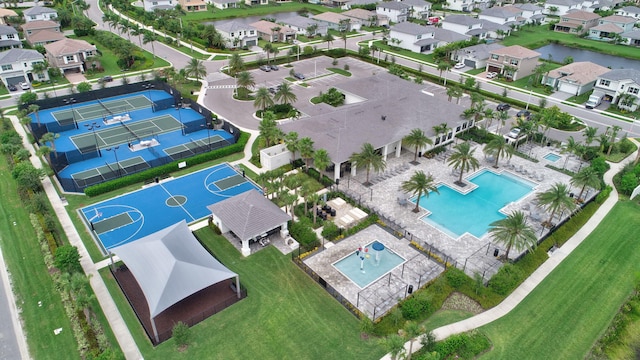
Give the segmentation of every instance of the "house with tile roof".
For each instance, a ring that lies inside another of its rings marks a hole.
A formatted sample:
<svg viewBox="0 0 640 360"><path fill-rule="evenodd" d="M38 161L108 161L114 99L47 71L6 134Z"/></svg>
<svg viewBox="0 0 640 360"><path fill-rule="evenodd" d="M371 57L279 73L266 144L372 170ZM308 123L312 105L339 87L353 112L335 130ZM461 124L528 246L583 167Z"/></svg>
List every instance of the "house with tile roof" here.
<svg viewBox="0 0 640 360"><path fill-rule="evenodd" d="M358 31L361 27L362 24L359 20L345 16L344 15L332 12L326 12L313 16L313 19L328 27L328 29L332 29L338 31Z"/></svg>
<svg viewBox="0 0 640 360"><path fill-rule="evenodd" d="M378 15L375 11L371 11L359 8L355 8L350 10L343 12L341 14L348 17L353 18L358 21L367 26L389 26L389 17L382 15Z"/></svg>
<svg viewBox="0 0 640 360"><path fill-rule="evenodd" d="M207 4L208 3L203 0L178 0L178 4L180 4L182 9L191 12L206 11L207 9Z"/></svg>
<svg viewBox="0 0 640 360"><path fill-rule="evenodd" d="M38 20L26 23L21 26L26 40L31 46L43 45L64 39L65 37L60 28L60 24L54 21L46 20Z"/></svg>
<svg viewBox="0 0 640 360"><path fill-rule="evenodd" d="M615 69L598 76L593 95L603 95L605 99L617 104L619 106L631 111L637 110L640 103L640 70L632 69ZM629 104L625 105L620 104L620 99L630 98L633 102Z"/></svg>
<svg viewBox="0 0 640 360"><path fill-rule="evenodd" d="M377 4L376 9L376 14L387 16L391 22L398 23L402 22L407 21L410 15L411 5L398 1L390 1L388 2L381 2Z"/></svg>
<svg viewBox="0 0 640 360"><path fill-rule="evenodd" d="M519 10L522 17L526 19L525 23L541 24L546 17L543 12L544 11L544 7L540 5L528 3L521 4L516 4L504 7L509 10L514 8Z"/></svg>
<svg viewBox="0 0 640 360"><path fill-rule="evenodd" d="M566 14L572 10L582 10L582 0L547 0L544 4L544 14L549 15L558 16L562 16Z"/></svg>
<svg viewBox="0 0 640 360"><path fill-rule="evenodd" d="M38 63L44 63L45 59L44 56L35 50L18 48L14 48L6 51L0 52L0 79L5 86L12 85L17 85L22 82L32 82L33 80L44 81L48 80L48 73L44 72L40 74L34 74L33 70L33 66Z"/></svg>
<svg viewBox="0 0 640 360"><path fill-rule="evenodd" d="M486 72L496 72L513 81L531 75L538 64L540 53L526 48L519 45L514 45L490 51L490 56L487 61Z"/></svg>
<svg viewBox="0 0 640 360"><path fill-rule="evenodd" d="M237 8L238 6L238 1L236 0L211 0L211 3L214 7L222 10L232 8Z"/></svg>
<svg viewBox="0 0 640 360"><path fill-rule="evenodd" d="M292 41L296 38L297 32L293 29L287 26L265 20L261 20L250 24L250 26L254 27L257 31L259 37L266 41L271 42L287 42Z"/></svg>
<svg viewBox="0 0 640 360"><path fill-rule="evenodd" d="M268 0L245 0L245 5L253 6L258 5L268 5Z"/></svg>
<svg viewBox="0 0 640 360"><path fill-rule="evenodd" d="M91 44L86 41L82 40L66 38L49 44L44 45L47 60L50 66L60 69L63 72L80 72L84 73L87 69L86 63L87 59L97 54L97 50L96 46Z"/></svg>
<svg viewBox="0 0 640 360"><path fill-rule="evenodd" d="M590 28L597 26L600 16L591 12L579 10L571 11L561 17L561 21L554 26L554 31L574 34L579 35L589 31Z"/></svg>
<svg viewBox="0 0 640 360"><path fill-rule="evenodd" d="M499 39L509 35L511 31L510 27L506 25L502 25L485 19L480 19L465 15L448 15L442 22L442 29L450 30L462 34L477 38L481 40L490 38Z"/></svg>
<svg viewBox="0 0 640 360"><path fill-rule="evenodd" d="M16 17L18 16L16 12L12 10L4 8L0 8L0 25L6 25L8 24L7 19L11 17Z"/></svg>
<svg viewBox="0 0 640 360"><path fill-rule="evenodd" d="M58 16L56 10L51 8L39 6L34 6L34 7L27 9L23 11L23 16L26 22L41 20L55 20Z"/></svg>
<svg viewBox="0 0 640 360"><path fill-rule="evenodd" d="M328 27L326 23L322 23L316 20L306 17L298 15L294 15L278 21L280 23L289 27L295 30L298 35L303 35L309 37L319 36L323 36L328 32ZM313 34L308 32L313 29Z"/></svg>
<svg viewBox="0 0 640 360"><path fill-rule="evenodd" d="M476 7L475 4L475 0L449 0L442 5L447 9L462 12L470 12Z"/></svg>
<svg viewBox="0 0 640 360"><path fill-rule="evenodd" d="M5 25L0 25L0 50L5 50L15 48L22 48L22 43L17 30L13 26Z"/></svg>
<svg viewBox="0 0 640 360"><path fill-rule="evenodd" d="M256 29L252 26L236 20L233 20L217 25L216 29L226 41L225 46L231 48L237 48L257 46L259 37Z"/></svg>
<svg viewBox="0 0 640 360"><path fill-rule="evenodd" d="M144 0L142 1L145 11L150 12L157 10L169 10L174 9L178 2L177 0Z"/></svg>
<svg viewBox="0 0 640 360"><path fill-rule="evenodd" d="M598 77L610 71L610 69L591 62L575 62L550 71L541 78L541 84L552 87L556 91L567 93L576 96L580 95L592 90L596 82Z"/></svg>
<svg viewBox="0 0 640 360"><path fill-rule="evenodd" d="M590 28L588 37L592 39L609 41L615 39L617 35L633 30L636 21L634 18L617 15L612 15L599 19L598 25Z"/></svg>

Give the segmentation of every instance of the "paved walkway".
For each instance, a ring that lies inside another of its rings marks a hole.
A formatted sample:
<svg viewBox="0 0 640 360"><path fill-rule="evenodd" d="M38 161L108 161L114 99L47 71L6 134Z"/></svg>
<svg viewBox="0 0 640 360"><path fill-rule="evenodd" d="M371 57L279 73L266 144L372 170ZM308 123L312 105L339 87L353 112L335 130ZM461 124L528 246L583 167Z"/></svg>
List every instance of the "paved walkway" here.
<svg viewBox="0 0 640 360"><path fill-rule="evenodd" d="M553 253L547 261L543 264L508 297L498 305L482 313L467 319L435 329L433 333L438 341L443 340L452 335L467 332L492 322L506 315L522 301L574 250L579 246L582 242L600 223L616 204L618 200L618 195L612 182L613 176L622 170L627 163L633 161L637 155L637 151L619 163L609 163L610 169L604 176L605 183L612 186L613 190L608 198L585 225L561 247ZM423 346L417 341L413 346L413 352L417 351ZM386 360L392 359L388 353L381 359ZM410 345L409 341L404 345L407 352ZM635 139L631 139L636 145L640 145Z"/></svg>

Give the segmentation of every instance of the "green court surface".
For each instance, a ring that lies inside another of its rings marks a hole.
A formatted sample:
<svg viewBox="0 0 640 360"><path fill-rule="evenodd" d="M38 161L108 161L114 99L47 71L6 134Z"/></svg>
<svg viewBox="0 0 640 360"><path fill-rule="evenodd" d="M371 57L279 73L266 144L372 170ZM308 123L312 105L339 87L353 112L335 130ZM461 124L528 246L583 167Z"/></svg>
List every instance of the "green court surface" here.
<svg viewBox="0 0 640 360"><path fill-rule="evenodd" d="M209 145L205 138L201 140L192 140L191 142L163 149L165 153L175 159L180 159L185 157L184 154L187 153L190 155L193 155L199 152L198 149L207 148ZM214 135L209 138L210 145L214 146L220 142L225 142L224 138L218 135Z"/></svg>
<svg viewBox="0 0 640 360"><path fill-rule="evenodd" d="M92 227L97 234L101 234L126 225L133 223L133 220L128 213L125 212L103 220L92 223Z"/></svg>
<svg viewBox="0 0 640 360"><path fill-rule="evenodd" d="M243 176L239 175L233 175L233 176L214 182L215 185L221 190L225 190L243 183L247 181L246 180Z"/></svg>
<svg viewBox="0 0 640 360"><path fill-rule="evenodd" d="M133 158L118 162L108 163L105 162L105 165L80 172L72 174L71 176L78 185L92 184L116 178L118 176L123 176L144 169L151 167L143 158L138 156Z"/></svg>
<svg viewBox="0 0 640 360"><path fill-rule="evenodd" d="M115 145L128 143L134 140L139 140L146 137L151 137L160 134L173 131L182 128L182 123L170 115L165 115L143 121L131 122L128 124L120 123L120 126L115 126L100 130L70 137L71 140L80 151L84 153L83 149L90 149L87 151L95 151L96 143L99 148L111 147Z"/></svg>
<svg viewBox="0 0 640 360"><path fill-rule="evenodd" d="M52 116L62 125L67 124L74 119L77 121L81 121L93 119L104 118L112 115L131 111L148 107L152 105L152 102L143 95L138 95L138 96L122 99L101 102L99 99L97 103L81 106L76 106L71 109L68 109L51 112Z"/></svg>

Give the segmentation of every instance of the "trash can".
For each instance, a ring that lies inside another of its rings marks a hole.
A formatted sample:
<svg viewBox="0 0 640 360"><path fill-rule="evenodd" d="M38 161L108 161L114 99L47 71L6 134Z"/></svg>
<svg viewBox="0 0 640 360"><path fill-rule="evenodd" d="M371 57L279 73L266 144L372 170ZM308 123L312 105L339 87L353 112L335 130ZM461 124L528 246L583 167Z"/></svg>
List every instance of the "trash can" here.
<svg viewBox="0 0 640 360"><path fill-rule="evenodd" d="M499 249L495 248L497 249L494 249L493 257L494 255L494 257L498 257L499 253Z"/></svg>
<svg viewBox="0 0 640 360"><path fill-rule="evenodd" d="M408 288L408 294L412 294L413 290L413 285L409 285Z"/></svg>

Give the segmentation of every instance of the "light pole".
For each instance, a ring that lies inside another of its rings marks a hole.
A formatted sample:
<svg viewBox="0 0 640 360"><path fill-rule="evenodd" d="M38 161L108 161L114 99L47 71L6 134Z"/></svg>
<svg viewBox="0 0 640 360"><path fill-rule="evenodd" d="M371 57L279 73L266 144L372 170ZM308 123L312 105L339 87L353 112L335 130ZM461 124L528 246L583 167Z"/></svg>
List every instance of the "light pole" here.
<svg viewBox="0 0 640 360"><path fill-rule="evenodd" d="M179 102L176 106L176 111L178 111L179 121L181 125L182 136L183 135L184 137L185 133L184 124L182 123L181 114L180 110L182 106L182 101L183 99L181 97L181 102Z"/></svg>
<svg viewBox="0 0 640 360"><path fill-rule="evenodd" d="M97 136L96 131L97 128L100 128L100 125L95 122L90 123L92 124L84 124L85 128L86 126L88 130L93 132L95 142L97 151L98 151L99 157L102 157L101 151L99 145Z"/></svg>
<svg viewBox="0 0 640 360"><path fill-rule="evenodd" d="M117 151L119 148L119 146L115 146L115 147L105 149L108 151L113 151L115 157L117 170L117 176L120 177L121 175L120 168L117 155Z"/></svg>
<svg viewBox="0 0 640 360"><path fill-rule="evenodd" d="M75 117L75 113L73 107L73 103L75 103L77 101L73 98L69 98L67 99L63 99L63 101L66 105L70 105L70 110L71 108L73 122L76 129L79 129L79 127Z"/></svg>
<svg viewBox="0 0 640 360"><path fill-rule="evenodd" d="M210 134L210 127L211 123L206 122L206 119L204 125L201 125L201 127L205 127L207 131L207 139L208 147L209 151L211 151Z"/></svg>
<svg viewBox="0 0 640 360"><path fill-rule="evenodd" d="M532 94L532 90L531 88L532 82L532 78L529 78L528 83L526 87L528 90L529 88L529 93L527 101L526 108L524 109L528 110L528 109L530 102Z"/></svg>
<svg viewBox="0 0 640 360"><path fill-rule="evenodd" d="M156 87L153 84L149 83L145 84L143 84L142 87L148 91L148 97L151 102L152 113L153 112L155 112L155 104L151 97L151 89Z"/></svg>

